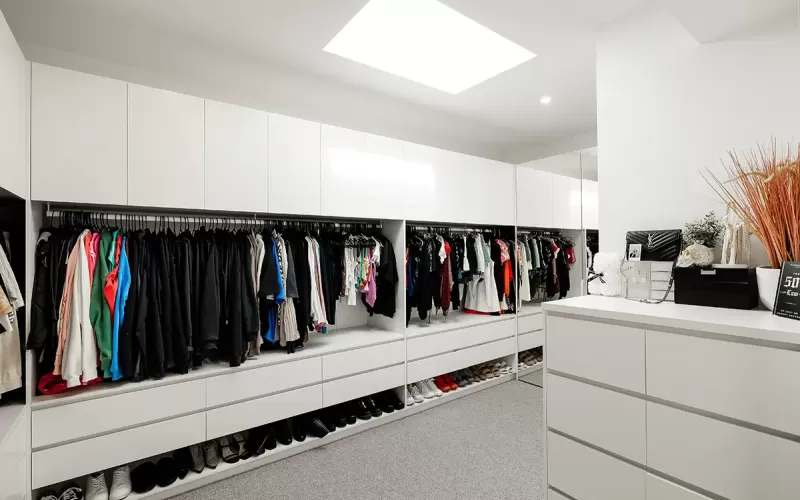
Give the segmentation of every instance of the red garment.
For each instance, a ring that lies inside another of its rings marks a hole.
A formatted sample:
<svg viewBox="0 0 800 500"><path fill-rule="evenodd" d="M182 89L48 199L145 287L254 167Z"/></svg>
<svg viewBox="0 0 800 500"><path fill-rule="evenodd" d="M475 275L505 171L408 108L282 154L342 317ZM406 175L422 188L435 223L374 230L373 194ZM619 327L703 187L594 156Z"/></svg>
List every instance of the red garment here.
<svg viewBox="0 0 800 500"><path fill-rule="evenodd" d="M114 317L116 296L119 283L118 278L120 251L121 253L122 236L118 235L116 241L113 267L106 279L106 283L103 292L110 309L111 317L112 319ZM105 258L105 256L100 256L100 258Z"/></svg>
<svg viewBox="0 0 800 500"><path fill-rule="evenodd" d="M567 262L569 266L575 263L577 259L576 258L574 247L570 247L566 249Z"/></svg>

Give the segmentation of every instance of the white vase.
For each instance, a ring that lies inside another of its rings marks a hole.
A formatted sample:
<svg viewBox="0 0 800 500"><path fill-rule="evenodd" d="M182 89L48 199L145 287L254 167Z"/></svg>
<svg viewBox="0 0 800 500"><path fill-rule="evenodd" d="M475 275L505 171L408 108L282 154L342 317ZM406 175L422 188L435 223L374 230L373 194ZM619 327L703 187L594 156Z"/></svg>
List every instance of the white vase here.
<svg viewBox="0 0 800 500"><path fill-rule="evenodd" d="M778 284L780 277L780 269L776 269L765 267L758 267L756 270L757 281L759 296L762 304L770 310L773 310L777 292Z"/></svg>

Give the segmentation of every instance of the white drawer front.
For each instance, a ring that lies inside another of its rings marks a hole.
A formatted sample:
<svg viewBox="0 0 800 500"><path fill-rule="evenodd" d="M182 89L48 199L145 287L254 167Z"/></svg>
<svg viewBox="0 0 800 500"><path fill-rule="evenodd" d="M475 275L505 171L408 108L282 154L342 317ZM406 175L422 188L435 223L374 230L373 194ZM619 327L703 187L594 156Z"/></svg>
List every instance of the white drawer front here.
<svg viewBox="0 0 800 500"><path fill-rule="evenodd" d="M548 315L546 320L547 368L560 371L610 385L643 393L645 389L645 334L643 330L601 323L597 323Z"/></svg>
<svg viewBox="0 0 800 500"><path fill-rule="evenodd" d="M647 500L711 500L707 497L694 492L668 481L648 473L646 481L647 491Z"/></svg>
<svg viewBox="0 0 800 500"><path fill-rule="evenodd" d="M800 444L730 424L653 403L647 403L648 466L661 472L732 500L797 500L800 489L800 476L797 472L797 465L800 461Z"/></svg>
<svg viewBox="0 0 800 500"><path fill-rule="evenodd" d="M548 484L579 500L643 500L645 496L645 471L548 431L547 438L547 470Z"/></svg>
<svg viewBox="0 0 800 500"><path fill-rule="evenodd" d="M523 316L518 317L518 331L520 334L527 333L544 329L544 316L540 313L531 315Z"/></svg>
<svg viewBox="0 0 800 500"><path fill-rule="evenodd" d="M551 489L549 489L547 495L547 500L571 500L566 497L562 495Z"/></svg>
<svg viewBox="0 0 800 500"><path fill-rule="evenodd" d="M472 327L409 339L407 343L408 360L415 360L488 342L515 336L515 324L513 320L504 320Z"/></svg>
<svg viewBox="0 0 800 500"><path fill-rule="evenodd" d="M546 381L547 393L547 426L579 439L642 464L646 464L646 408L645 401L604 389L549 374Z"/></svg>
<svg viewBox="0 0 800 500"><path fill-rule="evenodd" d="M403 341L400 341L323 356L322 361L322 371L324 380L329 380L396 364L405 362L405 346Z"/></svg>
<svg viewBox="0 0 800 500"><path fill-rule="evenodd" d="M791 433L800 435L800 353L790 351L652 331L647 331L647 393L652 396Z"/></svg>
<svg viewBox="0 0 800 500"><path fill-rule="evenodd" d="M237 402L256 397L267 395L297 387L319 383L322 379L320 357L288 362L256 369L244 370L207 379L207 406L212 407Z"/></svg>
<svg viewBox="0 0 800 500"><path fill-rule="evenodd" d="M323 383L323 406L328 407L343 402L405 385L405 369L403 365L395 366Z"/></svg>
<svg viewBox="0 0 800 500"><path fill-rule="evenodd" d="M33 488L39 488L72 478L80 479L84 475L107 469L136 460L204 441L206 437L205 426L205 415L197 414L165 421L35 452L32 457L32 476ZM94 420L101 420L97 415Z"/></svg>
<svg viewBox="0 0 800 500"><path fill-rule="evenodd" d="M515 353L516 343L514 338L506 339L445 354L407 363L407 372L408 382L414 382L453 371Z"/></svg>
<svg viewBox="0 0 800 500"><path fill-rule="evenodd" d="M206 413L207 439L212 439L305 413L322 408L322 384L303 388L257 399L210 410Z"/></svg>
<svg viewBox="0 0 800 500"><path fill-rule="evenodd" d="M99 434L192 412L204 410L206 401L205 380L197 380L188 382L141 390L49 408L32 411L32 440L34 448L46 446Z"/></svg>
<svg viewBox="0 0 800 500"><path fill-rule="evenodd" d="M518 337L518 349L520 352L534 348L543 346L545 341L545 334L543 330L538 331L524 334L520 334Z"/></svg>

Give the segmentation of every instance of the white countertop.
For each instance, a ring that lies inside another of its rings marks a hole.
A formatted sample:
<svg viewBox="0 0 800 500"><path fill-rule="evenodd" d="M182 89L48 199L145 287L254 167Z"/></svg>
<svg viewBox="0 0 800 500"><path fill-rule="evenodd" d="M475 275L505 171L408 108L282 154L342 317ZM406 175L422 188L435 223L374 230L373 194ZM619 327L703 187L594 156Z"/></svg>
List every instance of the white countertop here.
<svg viewBox="0 0 800 500"><path fill-rule="evenodd" d="M656 326L674 328L727 335L763 341L778 342L800 345L800 321L778 317L765 310L743 310L682 305L666 302L659 304L649 304L617 297L585 296L543 303L542 307L545 313L566 314L585 317L589 320L593 318L618 321L624 321Z"/></svg>

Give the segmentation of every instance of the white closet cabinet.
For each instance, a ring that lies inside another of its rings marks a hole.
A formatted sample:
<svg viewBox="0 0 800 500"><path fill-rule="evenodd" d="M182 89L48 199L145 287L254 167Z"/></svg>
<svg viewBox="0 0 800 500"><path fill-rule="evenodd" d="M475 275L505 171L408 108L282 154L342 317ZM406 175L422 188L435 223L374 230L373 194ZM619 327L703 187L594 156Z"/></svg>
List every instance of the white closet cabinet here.
<svg viewBox="0 0 800 500"><path fill-rule="evenodd" d="M554 174L553 181L554 215L554 226L561 229L581 229L581 204L582 200L581 187L581 179Z"/></svg>
<svg viewBox="0 0 800 500"><path fill-rule="evenodd" d="M268 200L269 212L279 214L321 215L321 184L320 143L321 125L317 123L270 113L268 118L269 122Z"/></svg>
<svg viewBox="0 0 800 500"><path fill-rule="evenodd" d="M128 205L173 208L204 209L204 101L200 98L129 83L128 96Z"/></svg>
<svg viewBox="0 0 800 500"><path fill-rule="evenodd" d="M514 165L482 158L471 157L472 163L477 170L474 175L478 183L480 195L485 200L481 203L475 203L474 192L471 196L468 190L463 192L467 198L465 202L471 207L478 210L473 219L477 223L510 225L512 227L515 223L514 188Z"/></svg>
<svg viewBox="0 0 800 500"><path fill-rule="evenodd" d="M413 220L439 222L457 222L457 210L454 206L456 200L452 198L454 192L447 187L452 180L451 174L455 169L452 153L427 146L407 142L403 142L404 160L410 173L406 175L407 191L405 207L406 219Z"/></svg>
<svg viewBox="0 0 800 500"><path fill-rule="evenodd" d="M31 139L34 149L31 156L31 198L35 200L125 205L128 197L127 135L127 84L124 82L34 63L32 67L31 126Z"/></svg>
<svg viewBox="0 0 800 500"><path fill-rule="evenodd" d="M535 227L548 228L555 227L553 191L553 178L554 174L521 165L516 168L517 184L517 225L523 227Z"/></svg>
<svg viewBox="0 0 800 500"><path fill-rule="evenodd" d="M323 186L321 204L322 216L363 216L367 212L379 216L374 207L370 207L365 196L369 196L365 189L375 189L375 184L364 177L373 175L371 171L377 167L366 160L366 133L323 124L321 130L321 150L322 160L321 181Z"/></svg>
<svg viewBox="0 0 800 500"><path fill-rule="evenodd" d="M205 100L205 208L211 210L224 210L254 212L268 212L268 187L267 183L268 169L268 116L266 112L214 101Z"/></svg>
<svg viewBox="0 0 800 500"><path fill-rule="evenodd" d="M582 199L583 221L583 227L586 229L599 229L599 209L598 186L598 182L585 179L582 182Z"/></svg>

